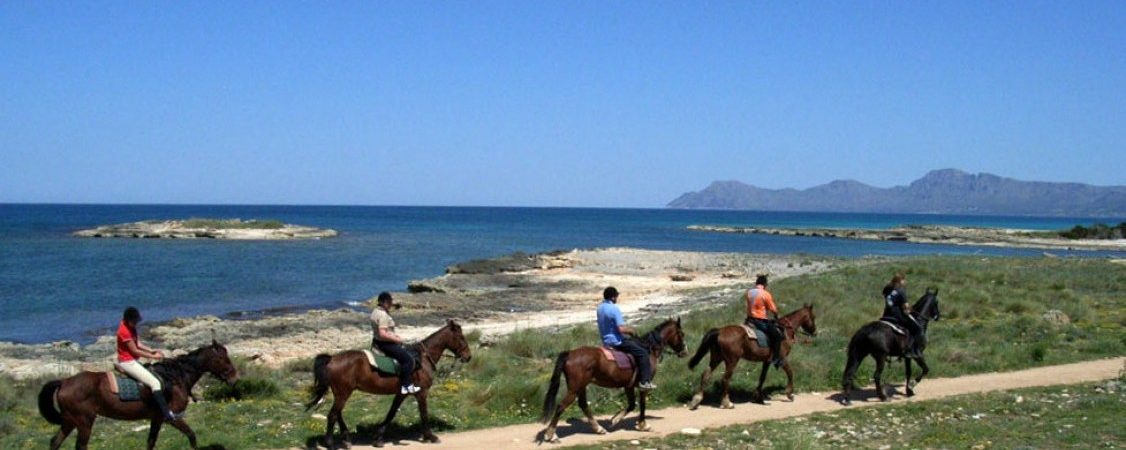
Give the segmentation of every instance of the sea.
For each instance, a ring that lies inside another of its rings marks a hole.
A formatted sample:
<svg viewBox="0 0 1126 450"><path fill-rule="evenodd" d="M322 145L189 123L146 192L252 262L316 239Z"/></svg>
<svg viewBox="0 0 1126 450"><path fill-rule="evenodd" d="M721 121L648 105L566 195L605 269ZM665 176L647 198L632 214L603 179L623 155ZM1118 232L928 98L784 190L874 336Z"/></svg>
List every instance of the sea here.
<svg viewBox="0 0 1126 450"><path fill-rule="evenodd" d="M308 309L347 307L385 290L402 291L410 280L440 276L450 264L513 253L607 247L717 252L796 253L853 257L869 255L969 254L1038 257L1044 250L1014 249L691 231L685 228L693 224L776 227L883 228L908 224L941 224L1051 230L1096 223L1118 223L1124 219L1089 218L782 212L708 210L496 207L151 205L120 205L0 204L0 342L37 343L65 340L87 343L113 330L125 306L138 306L148 323L206 314L236 319ZM123 222L188 218L276 219L288 223L335 229L341 233L336 238L294 241L245 241L75 238L70 234L76 230ZM1051 254L1123 258L1124 252L1057 251Z"/></svg>

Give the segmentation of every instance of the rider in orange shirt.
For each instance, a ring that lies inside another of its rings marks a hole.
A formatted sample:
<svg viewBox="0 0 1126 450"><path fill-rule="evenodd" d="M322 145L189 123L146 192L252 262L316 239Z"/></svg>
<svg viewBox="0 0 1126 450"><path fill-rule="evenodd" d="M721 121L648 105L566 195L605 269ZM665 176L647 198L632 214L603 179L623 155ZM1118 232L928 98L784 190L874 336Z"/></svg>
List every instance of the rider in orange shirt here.
<svg viewBox="0 0 1126 450"><path fill-rule="evenodd" d="M780 348L783 336L776 324L778 312L771 293L766 289L768 282L766 275L758 275L755 282L756 286L746 292L746 308L747 314L746 323L764 332L767 336L772 356L772 362L777 369L782 366L784 362ZM768 310L774 314L774 320L768 319L766 314Z"/></svg>

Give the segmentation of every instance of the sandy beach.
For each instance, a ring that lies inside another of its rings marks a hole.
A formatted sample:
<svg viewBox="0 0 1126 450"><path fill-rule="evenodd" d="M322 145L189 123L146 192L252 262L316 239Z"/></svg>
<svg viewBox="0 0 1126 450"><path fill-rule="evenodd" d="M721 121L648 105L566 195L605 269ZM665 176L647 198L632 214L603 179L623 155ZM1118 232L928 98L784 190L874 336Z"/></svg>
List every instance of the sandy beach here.
<svg viewBox="0 0 1126 450"><path fill-rule="evenodd" d="M671 316L690 310L707 308L727 300L749 285L756 273L767 273L775 279L823 271L846 264L863 264L880 260L875 258L849 259L806 256L640 250L631 248L606 248L527 255L519 253L495 259L470 261L448 267L445 275L409 283L409 291L393 293L403 308L396 313L400 334L410 339L423 338L447 319L460 320L467 332L479 331L485 340L521 329L562 326L593 321L593 309L604 287L612 285L621 290L620 306L629 321L658 315ZM355 307L278 315L252 320L234 320L208 316L177 319L143 329L157 346L179 352L202 346L214 336L233 353L275 367L320 353L370 346L369 300ZM113 338L107 334L86 347L68 341L31 345L0 343L0 372L18 378L67 374L82 370L106 370L111 367ZM787 299L791 304L801 299Z"/></svg>

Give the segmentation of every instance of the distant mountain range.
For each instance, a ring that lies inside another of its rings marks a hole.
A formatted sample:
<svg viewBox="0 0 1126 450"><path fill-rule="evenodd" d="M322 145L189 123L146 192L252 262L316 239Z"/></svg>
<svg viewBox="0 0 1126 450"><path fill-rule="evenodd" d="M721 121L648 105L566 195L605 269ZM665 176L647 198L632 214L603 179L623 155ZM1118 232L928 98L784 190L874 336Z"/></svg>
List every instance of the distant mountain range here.
<svg viewBox="0 0 1126 450"><path fill-rule="evenodd" d="M1095 186L1086 184L1022 181L986 173L971 174L955 169L934 170L907 186L880 188L851 180L839 180L807 189L765 189L734 181L716 181L702 191L685 193L668 204L668 208L736 209L778 211L969 214L1060 216L1126 217L1126 186Z"/></svg>

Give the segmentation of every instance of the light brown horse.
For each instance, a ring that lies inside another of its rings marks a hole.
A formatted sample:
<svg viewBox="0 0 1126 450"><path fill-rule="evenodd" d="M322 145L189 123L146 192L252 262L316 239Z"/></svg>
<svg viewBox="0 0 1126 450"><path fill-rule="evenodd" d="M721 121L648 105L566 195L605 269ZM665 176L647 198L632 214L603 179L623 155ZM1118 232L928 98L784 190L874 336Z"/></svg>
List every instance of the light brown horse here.
<svg viewBox="0 0 1126 450"><path fill-rule="evenodd" d="M385 429L392 422L407 394L400 394L399 379L397 375L386 375L379 373L372 368L362 351L352 350L333 355L321 354L316 356L314 364L315 385L313 398L306 406L309 411L320 404L328 390L332 390L334 401L326 420L327 424L325 443L329 449L334 448L333 431L335 425L339 424L342 435L342 444L346 449L351 446L349 432L341 413L347 401L355 390L381 395L396 395L384 421L378 426L374 443L375 447L382 447ZM450 319L447 324L414 346L419 352L421 361L413 376L412 383L422 389L414 395L418 402L423 436L426 441L436 443L441 441L431 431L428 423L427 394L432 385L436 366L446 350L453 351L460 361L467 362L471 359L470 349L461 327Z"/></svg>
<svg viewBox="0 0 1126 450"><path fill-rule="evenodd" d="M101 416L119 420L150 420L147 448L151 450L155 445L161 427L165 420L159 409L152 400L152 392L142 385L141 401L122 402L116 394L111 392L106 372L83 372L65 379L50 381L44 385L38 397L40 414L51 423L60 425L60 429L50 443L51 450L58 449L72 430L78 429L76 449L86 450L96 416ZM168 407L174 412L181 412L186 409L192 388L206 372L232 385L238 380L237 370L228 357L226 348L213 340L212 344L172 359L158 362L150 366L150 370L162 380L163 391L168 395ZM192 448L197 448L197 439L194 432L183 419L168 422L186 435Z"/></svg>
<svg viewBox="0 0 1126 450"><path fill-rule="evenodd" d="M705 387L711 374L721 361L725 364L725 372L722 382L723 394L720 407L726 409L735 408L729 397L729 386L736 366L741 359L763 362L756 394L756 401L761 402L766 399L762 389L770 364L771 354L769 346L760 344L754 339L749 338L745 328L740 325L731 325L720 328L713 328L705 334L697 351L687 364L692 370L709 351L711 355L710 362L702 374L699 387L690 404L690 409L696 409L702 400ZM792 349L796 332L799 328L811 335L816 335L815 315L812 304L806 304L801 308L777 320L779 325L783 329L784 340L780 347L783 357L787 357ZM793 401L793 373L787 358L782 367L787 376L786 396Z"/></svg>
<svg viewBox="0 0 1126 450"><path fill-rule="evenodd" d="M586 346L559 353L545 400L541 422L549 423L540 440L548 442L559 442L555 432L560 415L576 398L589 423L599 435L607 431L595 420L587 402L586 387L591 383L604 387L625 389L628 405L611 419L611 427L615 426L635 408L636 370L619 369L617 363L606 358L599 347ZM639 340L640 344L648 350L654 377L665 346L669 347L681 357L686 356L684 336L679 318L667 320ZM644 432L650 429L645 421L646 391L640 391L640 417L636 428ZM568 391L563 400L556 407L556 398L559 390L561 374L566 376Z"/></svg>

